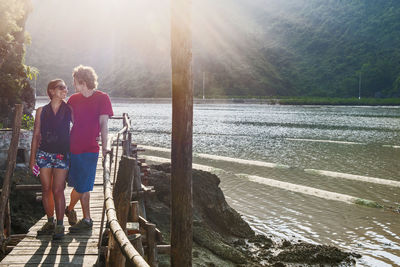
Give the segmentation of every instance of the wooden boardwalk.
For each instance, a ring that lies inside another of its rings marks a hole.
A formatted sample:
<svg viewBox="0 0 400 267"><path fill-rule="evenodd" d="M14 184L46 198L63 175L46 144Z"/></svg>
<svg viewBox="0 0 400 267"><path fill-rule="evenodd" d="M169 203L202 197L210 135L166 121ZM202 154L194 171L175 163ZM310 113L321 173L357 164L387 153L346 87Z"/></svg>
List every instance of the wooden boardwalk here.
<svg viewBox="0 0 400 267"><path fill-rule="evenodd" d="M91 216L93 220L93 231L82 234L72 234L68 232L69 225L66 217L64 218L65 232L65 237L61 240L53 241L51 236L37 236L37 232L47 220L46 215L34 225L30 229L26 237L0 262L0 266L91 266L95 265L98 259L98 243L102 212L104 199L103 186L103 169L101 165L101 157L99 157L97 168L94 190L92 191L90 200ZM75 210L77 211L78 219L82 218L82 212L80 203L76 203ZM65 191L67 205L69 203L69 199L71 188L67 187Z"/></svg>

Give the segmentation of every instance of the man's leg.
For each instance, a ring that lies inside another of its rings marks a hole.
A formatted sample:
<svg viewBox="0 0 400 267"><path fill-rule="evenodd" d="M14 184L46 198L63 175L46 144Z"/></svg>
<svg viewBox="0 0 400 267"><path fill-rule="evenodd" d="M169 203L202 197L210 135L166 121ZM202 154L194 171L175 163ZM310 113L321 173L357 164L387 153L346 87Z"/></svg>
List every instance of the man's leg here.
<svg viewBox="0 0 400 267"><path fill-rule="evenodd" d="M80 200L82 208L83 216L84 219L90 220L90 192L86 192L82 194L81 195Z"/></svg>
<svg viewBox="0 0 400 267"><path fill-rule="evenodd" d="M69 229L70 233L76 233L88 231L92 230L93 225L93 221L90 217L90 192L88 191L89 192L82 193L80 199L83 215L83 219L79 220L76 224L71 226Z"/></svg>
<svg viewBox="0 0 400 267"><path fill-rule="evenodd" d="M76 204L80 199L82 194L77 192L74 188L71 192L70 199L70 203L67 208L69 212L70 211L73 210Z"/></svg>
<svg viewBox="0 0 400 267"><path fill-rule="evenodd" d="M76 204L79 200L81 196L80 192L79 194L74 188L71 192L70 203L67 207L65 211L65 215L67 216L69 224L72 225L76 224L77 222L77 216L75 211L74 208Z"/></svg>

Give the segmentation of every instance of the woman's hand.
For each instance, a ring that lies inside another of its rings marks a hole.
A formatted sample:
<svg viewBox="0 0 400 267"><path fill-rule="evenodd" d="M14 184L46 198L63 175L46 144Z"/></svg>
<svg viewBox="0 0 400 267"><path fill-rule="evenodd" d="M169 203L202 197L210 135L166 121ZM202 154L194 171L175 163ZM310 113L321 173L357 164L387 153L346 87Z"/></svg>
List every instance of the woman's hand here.
<svg viewBox="0 0 400 267"><path fill-rule="evenodd" d="M29 168L32 172L32 173L36 175L35 170L34 169L36 164L36 160L34 159L32 160L30 160L29 167Z"/></svg>

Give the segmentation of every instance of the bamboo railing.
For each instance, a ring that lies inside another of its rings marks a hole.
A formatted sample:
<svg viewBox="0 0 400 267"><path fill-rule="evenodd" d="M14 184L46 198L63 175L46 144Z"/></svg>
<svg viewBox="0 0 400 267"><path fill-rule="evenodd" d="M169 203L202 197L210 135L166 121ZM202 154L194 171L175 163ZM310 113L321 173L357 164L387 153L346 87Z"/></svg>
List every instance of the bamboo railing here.
<svg viewBox="0 0 400 267"><path fill-rule="evenodd" d="M133 177L128 177L129 180L125 186L126 192L119 192L115 195L115 188L119 183L118 178L115 182L116 165L114 169L114 176L112 181L111 178L111 174L113 158L113 150L112 146L115 140L117 143L117 151L114 164L117 164L118 148L119 138L122 134L123 138L122 142L123 148L123 157L128 158L131 154L131 136L129 132L130 128L130 122L127 114L123 114L123 128L117 133L113 135L108 139L107 148L108 152L103 159L103 171L104 193L104 199L103 212L99 240L99 249L102 242L104 219L105 214L107 217L107 225L109 228L109 235L108 252L106 258L106 266L125 266L125 260L128 267L129 266L136 266L140 267L151 266L157 266L153 264L149 265L135 248L132 244L125 231L126 230L127 218L128 213L124 204L128 200L128 206L130 205L131 195L131 186L127 186L133 182ZM136 165L138 161L133 160L134 165ZM124 166L129 168L132 164ZM120 199L126 195L125 199ZM141 243L140 241L139 249L141 248ZM118 218L118 212L121 218ZM125 159L122 157L121 162ZM124 206L126 210L122 210ZM115 201L118 201L117 206Z"/></svg>

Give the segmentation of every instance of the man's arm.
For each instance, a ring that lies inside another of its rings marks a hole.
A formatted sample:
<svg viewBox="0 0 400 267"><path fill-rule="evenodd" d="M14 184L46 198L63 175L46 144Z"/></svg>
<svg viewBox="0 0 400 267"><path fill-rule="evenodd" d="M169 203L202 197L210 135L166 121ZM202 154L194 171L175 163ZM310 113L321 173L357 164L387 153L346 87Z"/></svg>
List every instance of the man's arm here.
<svg viewBox="0 0 400 267"><path fill-rule="evenodd" d="M102 146L102 152L103 158L107 152L108 131L108 123L109 115L100 115L99 121L100 123L100 127Z"/></svg>

